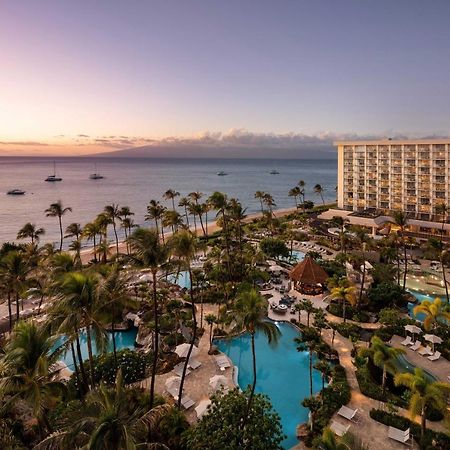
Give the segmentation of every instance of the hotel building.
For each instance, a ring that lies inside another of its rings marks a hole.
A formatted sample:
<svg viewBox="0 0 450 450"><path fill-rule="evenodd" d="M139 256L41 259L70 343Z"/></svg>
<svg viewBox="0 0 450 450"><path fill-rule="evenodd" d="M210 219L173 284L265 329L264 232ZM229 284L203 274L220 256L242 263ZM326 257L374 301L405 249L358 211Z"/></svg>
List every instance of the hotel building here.
<svg viewBox="0 0 450 450"><path fill-rule="evenodd" d="M330 210L320 218L331 218L332 214L345 217L352 223L371 227L374 234L388 222L392 221L391 214L395 211L404 211L408 218L408 231L410 235L420 238L427 238L434 235L440 235L442 228L445 238L450 240L450 226L447 216L439 215L438 204L450 205L450 139L440 140L424 140L337 141L336 144L338 152L338 210Z"/></svg>

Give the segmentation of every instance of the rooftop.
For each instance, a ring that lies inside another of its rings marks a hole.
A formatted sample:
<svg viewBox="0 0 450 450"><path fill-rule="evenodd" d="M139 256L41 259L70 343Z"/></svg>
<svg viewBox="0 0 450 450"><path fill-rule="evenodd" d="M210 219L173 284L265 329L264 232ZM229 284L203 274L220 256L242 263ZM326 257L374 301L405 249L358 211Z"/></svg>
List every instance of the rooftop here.
<svg viewBox="0 0 450 450"><path fill-rule="evenodd" d="M398 145L431 144L450 144L450 138L441 139L433 139L391 139L369 140L361 140L335 141L334 144L336 146L351 145Z"/></svg>

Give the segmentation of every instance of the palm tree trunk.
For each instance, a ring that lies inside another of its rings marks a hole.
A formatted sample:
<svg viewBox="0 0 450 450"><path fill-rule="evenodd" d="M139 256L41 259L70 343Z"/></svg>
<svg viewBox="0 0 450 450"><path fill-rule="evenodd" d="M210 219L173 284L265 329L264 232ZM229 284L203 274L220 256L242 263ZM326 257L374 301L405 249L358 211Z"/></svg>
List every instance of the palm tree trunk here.
<svg viewBox="0 0 450 450"><path fill-rule="evenodd" d="M94 249L93 247L94 255L94 262L97 263L97 257L96 240L96 235L94 232L93 239L93 243Z"/></svg>
<svg viewBox="0 0 450 450"><path fill-rule="evenodd" d="M81 397L83 393L82 385L81 383L78 365L76 360L76 356L74 346L72 341L70 345L73 362L74 364L75 374L77 385L77 389L80 396Z"/></svg>
<svg viewBox="0 0 450 450"><path fill-rule="evenodd" d="M343 321L345 324L346 320L346 301L347 300L343 299Z"/></svg>
<svg viewBox="0 0 450 450"><path fill-rule="evenodd" d="M194 221L194 225L195 235L197 235L197 224L196 219L196 215L194 212L193 217Z"/></svg>
<svg viewBox="0 0 450 450"><path fill-rule="evenodd" d="M386 367L384 366L383 365L382 382L382 391L383 395L385 391L386 373Z"/></svg>
<svg viewBox="0 0 450 450"><path fill-rule="evenodd" d="M159 344L159 328L158 313L156 277L157 272L154 269L152 272L153 284L152 288L153 292L154 321L154 338L153 342L154 346L154 351L152 364L152 368L150 388L150 404L149 408L152 409L154 404L154 399L155 383L157 367L158 360Z"/></svg>
<svg viewBox="0 0 450 450"><path fill-rule="evenodd" d="M209 346L209 350L211 350L213 339L212 330L213 332L213 323L211 323L210 325L210 329Z"/></svg>
<svg viewBox="0 0 450 450"><path fill-rule="evenodd" d="M113 219L112 225L113 223L113 229L115 237L116 245L116 253L118 256L119 252L119 244L115 221Z"/></svg>
<svg viewBox="0 0 450 450"><path fill-rule="evenodd" d="M16 307L16 322L18 322L20 317L19 312L20 309L19 304L19 295L17 291L15 295Z"/></svg>
<svg viewBox="0 0 450 450"><path fill-rule="evenodd" d="M208 237L208 212L206 207L205 209L205 222L206 234Z"/></svg>
<svg viewBox="0 0 450 450"><path fill-rule="evenodd" d="M59 221L60 235L60 246L59 250L60 252L62 251L63 241L63 234L62 221L61 216L58 216Z"/></svg>
<svg viewBox="0 0 450 450"><path fill-rule="evenodd" d="M312 370L313 366L312 361L312 351L310 347L309 352L309 375L310 393L310 397L314 396L313 395L313 391Z"/></svg>
<svg viewBox="0 0 450 450"><path fill-rule="evenodd" d="M363 267L363 271L362 275L361 284L359 295L358 304L358 309L360 305L361 304L363 291L365 281L366 269L365 263L365 259L364 257Z"/></svg>
<svg viewBox="0 0 450 450"><path fill-rule="evenodd" d="M323 205L325 205L324 198L322 192L320 192L320 194L322 201Z"/></svg>
<svg viewBox="0 0 450 450"><path fill-rule="evenodd" d="M8 290L8 304L9 322L9 332L13 331L12 330L12 326L13 322L12 313L11 294L10 290L9 292Z"/></svg>
<svg viewBox="0 0 450 450"><path fill-rule="evenodd" d="M188 228L190 227L189 221L189 217L186 205L184 208L185 210L186 223Z"/></svg>
<svg viewBox="0 0 450 450"><path fill-rule="evenodd" d="M262 199L260 197L260 204L261 214L264 215L264 211Z"/></svg>
<svg viewBox="0 0 450 450"><path fill-rule="evenodd" d="M253 381L244 417L242 423L242 431L247 423L249 418L251 406L253 400L256 387L257 378L256 361L255 338L255 334L254 330L251 334L252 361L253 373Z"/></svg>
<svg viewBox="0 0 450 450"><path fill-rule="evenodd" d="M76 341L77 355L78 357L81 375L83 380L84 390L88 390L88 382L81 352L81 348L78 331L75 327Z"/></svg>
<svg viewBox="0 0 450 450"><path fill-rule="evenodd" d="M404 256L405 263L404 264L404 268L403 285L403 290L405 290L406 283L407 269L407 264L408 266L407 259L407 249L406 244L403 237Z"/></svg>
<svg viewBox="0 0 450 450"><path fill-rule="evenodd" d="M190 289L191 305L193 320L193 330L190 345L184 366L180 383L179 393L177 406L179 410L181 407L181 403L183 387L185 379L187 368L194 344L195 343L197 328L196 313L194 301L193 289L193 285L192 280L193 280L191 267L189 262L188 267L188 271L191 282L190 285Z"/></svg>
<svg viewBox="0 0 450 450"><path fill-rule="evenodd" d="M116 343L115 328L115 304L113 301L112 310L112 317L111 326L112 336L113 350L114 360L115 370L117 373L118 368L117 357Z"/></svg>
<svg viewBox="0 0 450 450"><path fill-rule="evenodd" d="M95 387L94 374L93 354L92 349L91 330L90 325L86 325L87 344L89 361L90 373L91 385L93 389Z"/></svg>
<svg viewBox="0 0 450 450"><path fill-rule="evenodd" d="M202 214L199 214L199 218L201 227L203 232L203 235L206 236L206 231L203 223Z"/></svg>

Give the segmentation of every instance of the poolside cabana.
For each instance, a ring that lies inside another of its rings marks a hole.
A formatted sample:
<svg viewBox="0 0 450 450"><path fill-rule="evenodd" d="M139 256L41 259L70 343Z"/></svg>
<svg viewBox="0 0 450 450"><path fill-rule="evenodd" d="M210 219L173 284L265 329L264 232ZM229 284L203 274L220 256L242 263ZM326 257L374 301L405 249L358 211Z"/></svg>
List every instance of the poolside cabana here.
<svg viewBox="0 0 450 450"><path fill-rule="evenodd" d="M293 283L295 289L304 294L309 295L316 295L321 294L324 290L324 286L326 281L329 277L323 268L310 257L307 256L290 271L289 276Z"/></svg>

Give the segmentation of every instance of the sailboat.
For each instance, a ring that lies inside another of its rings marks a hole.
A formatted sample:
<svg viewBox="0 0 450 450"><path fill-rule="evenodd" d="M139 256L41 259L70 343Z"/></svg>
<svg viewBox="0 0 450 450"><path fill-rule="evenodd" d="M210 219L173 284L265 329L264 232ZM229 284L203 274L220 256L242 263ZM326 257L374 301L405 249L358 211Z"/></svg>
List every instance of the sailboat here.
<svg viewBox="0 0 450 450"><path fill-rule="evenodd" d="M103 179L105 177L101 175L101 174L97 172L97 167L95 162L94 173L90 174L89 178L93 180Z"/></svg>
<svg viewBox="0 0 450 450"><path fill-rule="evenodd" d="M50 175L44 180L48 182L53 182L62 181L62 178L57 176L56 175L56 164L54 160L53 162L53 166L54 170L53 171L53 175Z"/></svg>

